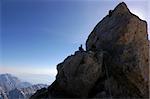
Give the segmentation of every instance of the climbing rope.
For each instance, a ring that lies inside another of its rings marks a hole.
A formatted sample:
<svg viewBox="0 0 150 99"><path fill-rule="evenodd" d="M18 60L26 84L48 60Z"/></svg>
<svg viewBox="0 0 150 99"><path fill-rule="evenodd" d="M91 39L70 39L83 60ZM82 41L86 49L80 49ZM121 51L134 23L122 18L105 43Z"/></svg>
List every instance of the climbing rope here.
<svg viewBox="0 0 150 99"><path fill-rule="evenodd" d="M104 61L104 66L106 74L106 76L108 80L108 87L110 98L111 99L112 99L112 95L110 85L109 80L109 76L107 66Z"/></svg>

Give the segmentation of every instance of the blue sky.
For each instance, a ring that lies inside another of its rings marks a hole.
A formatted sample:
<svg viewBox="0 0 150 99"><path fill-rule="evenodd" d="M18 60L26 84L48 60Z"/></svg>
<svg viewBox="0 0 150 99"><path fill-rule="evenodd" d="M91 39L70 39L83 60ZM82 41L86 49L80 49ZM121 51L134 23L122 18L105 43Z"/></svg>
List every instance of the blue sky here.
<svg viewBox="0 0 150 99"><path fill-rule="evenodd" d="M56 65L61 62L69 55L73 54L78 48L82 44L84 45L87 38L90 33L96 24L106 15L107 15L109 10L114 8L120 1L125 1L131 11L136 14L141 18L149 22L148 18L149 4L148 0L89 0L1 0L0 3L1 8L0 12L1 20L0 19L1 25L1 36L0 41L1 39L0 52L1 57L0 68L0 72L3 73L7 72L15 74L21 77L27 75L24 80L29 80L30 77L30 81L38 76L29 76L30 75L43 75L40 79L46 79L46 77L53 81L57 72L56 71ZM44 83L49 83L49 81L45 80L38 81L34 80L33 83L37 82Z"/></svg>

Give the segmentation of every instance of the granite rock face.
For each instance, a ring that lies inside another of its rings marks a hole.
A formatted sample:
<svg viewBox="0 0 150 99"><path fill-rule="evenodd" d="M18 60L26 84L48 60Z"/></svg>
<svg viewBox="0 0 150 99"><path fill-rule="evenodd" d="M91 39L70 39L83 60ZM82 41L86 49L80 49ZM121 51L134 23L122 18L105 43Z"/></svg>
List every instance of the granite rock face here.
<svg viewBox="0 0 150 99"><path fill-rule="evenodd" d="M108 15L105 17L98 23L89 36L86 42L86 51L79 51L75 52L75 54L68 57L61 63L57 65L58 75L57 73L56 79L51 86L47 89L42 89L36 92L31 98L32 99L46 98L50 99L55 98L75 98L73 97L80 98L149 98L149 88L148 84L149 76L149 45L147 29L147 23L135 15L131 13L124 2L122 2L114 10L110 10Z"/></svg>
<svg viewBox="0 0 150 99"><path fill-rule="evenodd" d="M129 83L135 85L141 96L149 95L148 94L148 89L147 91L148 85L148 72L149 64L148 62L149 58L148 53L149 55L149 49L148 45L149 41L148 42L147 24L146 22L140 19L136 16L132 14L124 3L120 3L112 12L112 16L107 16L99 23L97 25L89 36L86 45L87 50L97 50L101 49L106 51L109 53L112 60L109 64L109 67L112 73L110 74L117 78L119 76L116 76L122 74L127 78L123 80L127 80L131 82ZM118 73L117 71L116 69L118 69Z"/></svg>

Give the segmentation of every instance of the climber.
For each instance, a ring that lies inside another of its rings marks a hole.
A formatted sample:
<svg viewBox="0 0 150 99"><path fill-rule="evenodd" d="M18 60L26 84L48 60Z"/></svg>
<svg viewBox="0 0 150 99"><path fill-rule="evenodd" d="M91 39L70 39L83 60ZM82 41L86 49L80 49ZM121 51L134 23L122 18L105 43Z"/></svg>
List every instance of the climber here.
<svg viewBox="0 0 150 99"><path fill-rule="evenodd" d="M111 17L112 15L112 10L109 10L109 15L107 16Z"/></svg>
<svg viewBox="0 0 150 99"><path fill-rule="evenodd" d="M79 48L79 51L84 51L83 47L82 49L82 43Z"/></svg>

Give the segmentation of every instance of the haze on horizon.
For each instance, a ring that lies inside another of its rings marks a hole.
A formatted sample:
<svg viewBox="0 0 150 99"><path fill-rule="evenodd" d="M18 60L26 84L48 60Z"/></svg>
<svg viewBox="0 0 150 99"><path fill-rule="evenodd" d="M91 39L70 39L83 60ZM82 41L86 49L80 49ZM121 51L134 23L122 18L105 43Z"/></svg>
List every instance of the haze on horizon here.
<svg viewBox="0 0 150 99"><path fill-rule="evenodd" d="M102 18L108 14L108 11L112 9L121 2L124 1L127 5L130 11L149 23L150 23L150 16L148 12L150 11L149 4L150 6L150 0L117 0L113 1L109 0L93 0L95 1L90 0L86 1L87 0L70 0L72 1L64 0L61 1L57 0L56 1L50 0L0 0L1 11L0 9L1 15L1 36L0 55L3 57L0 57L0 73L10 73L20 77L27 81L34 83L45 83L50 84L55 78L56 72L56 65L61 62L69 55L73 54L78 48L82 43L85 48L85 42L88 36L95 26Z"/></svg>

